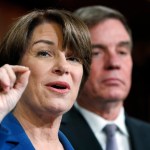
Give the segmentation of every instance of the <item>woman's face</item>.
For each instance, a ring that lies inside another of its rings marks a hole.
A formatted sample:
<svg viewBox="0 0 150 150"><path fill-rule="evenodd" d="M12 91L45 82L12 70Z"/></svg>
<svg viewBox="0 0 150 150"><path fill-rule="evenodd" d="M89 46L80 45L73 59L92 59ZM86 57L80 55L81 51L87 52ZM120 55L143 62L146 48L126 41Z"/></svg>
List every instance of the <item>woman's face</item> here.
<svg viewBox="0 0 150 150"><path fill-rule="evenodd" d="M63 40L61 27L55 23L45 23L40 25L35 28L28 47L24 56L22 60L21 65L27 66L30 68L31 72L28 85L20 101L22 108L28 110L40 113L49 112L52 114L62 114L70 109L76 99L82 78L83 72L83 67L78 58L78 57L73 54L71 50L67 49L65 52L62 48L62 44Z"/></svg>

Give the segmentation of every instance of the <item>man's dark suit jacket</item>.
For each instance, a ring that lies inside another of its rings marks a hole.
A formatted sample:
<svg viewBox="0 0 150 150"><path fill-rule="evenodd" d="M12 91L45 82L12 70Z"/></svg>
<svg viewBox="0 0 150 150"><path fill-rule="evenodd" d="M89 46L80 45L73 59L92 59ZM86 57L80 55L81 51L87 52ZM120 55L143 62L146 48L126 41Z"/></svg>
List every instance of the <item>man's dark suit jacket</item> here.
<svg viewBox="0 0 150 150"><path fill-rule="evenodd" d="M102 150L102 149L96 138L91 129L86 121L80 113L74 106L69 112L64 115L62 121L60 129L67 137L72 144L75 149L76 150ZM131 150L150 150L150 125L147 123L145 123L136 119L134 119L128 116L126 116L126 123L125 121L130 137Z"/></svg>

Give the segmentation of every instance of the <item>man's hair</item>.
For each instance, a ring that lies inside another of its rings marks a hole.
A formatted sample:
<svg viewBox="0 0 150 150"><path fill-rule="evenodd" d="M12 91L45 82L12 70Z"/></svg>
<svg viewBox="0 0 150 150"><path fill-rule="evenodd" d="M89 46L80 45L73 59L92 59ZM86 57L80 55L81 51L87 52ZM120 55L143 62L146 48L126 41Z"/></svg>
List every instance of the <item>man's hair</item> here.
<svg viewBox="0 0 150 150"><path fill-rule="evenodd" d="M130 27L129 27L126 19L123 14L122 14L118 11L114 9L104 6L98 5L94 5L96 6L92 6L82 7L78 9L74 12L74 14L84 21L85 24L90 28L101 22L102 22L108 19L116 19L120 21L121 21L121 22L125 28L128 33L129 33L131 39L132 41L132 35Z"/></svg>

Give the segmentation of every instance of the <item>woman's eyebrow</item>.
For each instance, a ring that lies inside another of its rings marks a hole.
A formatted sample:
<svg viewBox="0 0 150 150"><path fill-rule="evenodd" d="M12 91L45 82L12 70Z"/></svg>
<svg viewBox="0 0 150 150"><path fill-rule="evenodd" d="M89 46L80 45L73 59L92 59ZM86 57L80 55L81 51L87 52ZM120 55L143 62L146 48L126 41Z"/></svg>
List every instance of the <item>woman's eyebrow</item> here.
<svg viewBox="0 0 150 150"><path fill-rule="evenodd" d="M42 40L44 39L36 41L31 45L34 45L38 43L44 43L50 45L54 45L54 42L47 40Z"/></svg>

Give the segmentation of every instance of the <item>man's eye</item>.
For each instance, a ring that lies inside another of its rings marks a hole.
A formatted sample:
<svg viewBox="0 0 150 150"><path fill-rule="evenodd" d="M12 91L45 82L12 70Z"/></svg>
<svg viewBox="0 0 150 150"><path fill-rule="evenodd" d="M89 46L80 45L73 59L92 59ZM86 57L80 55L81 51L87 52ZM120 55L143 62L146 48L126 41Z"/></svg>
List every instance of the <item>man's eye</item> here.
<svg viewBox="0 0 150 150"><path fill-rule="evenodd" d="M127 55L129 53L126 51L119 51L119 54L122 55Z"/></svg>
<svg viewBox="0 0 150 150"><path fill-rule="evenodd" d="M97 57L95 58L100 57L101 57L103 53L103 51L99 51L101 50L97 51L92 51L92 57Z"/></svg>
<svg viewBox="0 0 150 150"><path fill-rule="evenodd" d="M123 55L128 54L126 52L122 51L119 53Z"/></svg>
<svg viewBox="0 0 150 150"><path fill-rule="evenodd" d="M99 52L92 52L92 56L95 56L99 54Z"/></svg>
<svg viewBox="0 0 150 150"><path fill-rule="evenodd" d="M37 54L37 56L48 57L49 56L49 52L47 51L39 51Z"/></svg>

